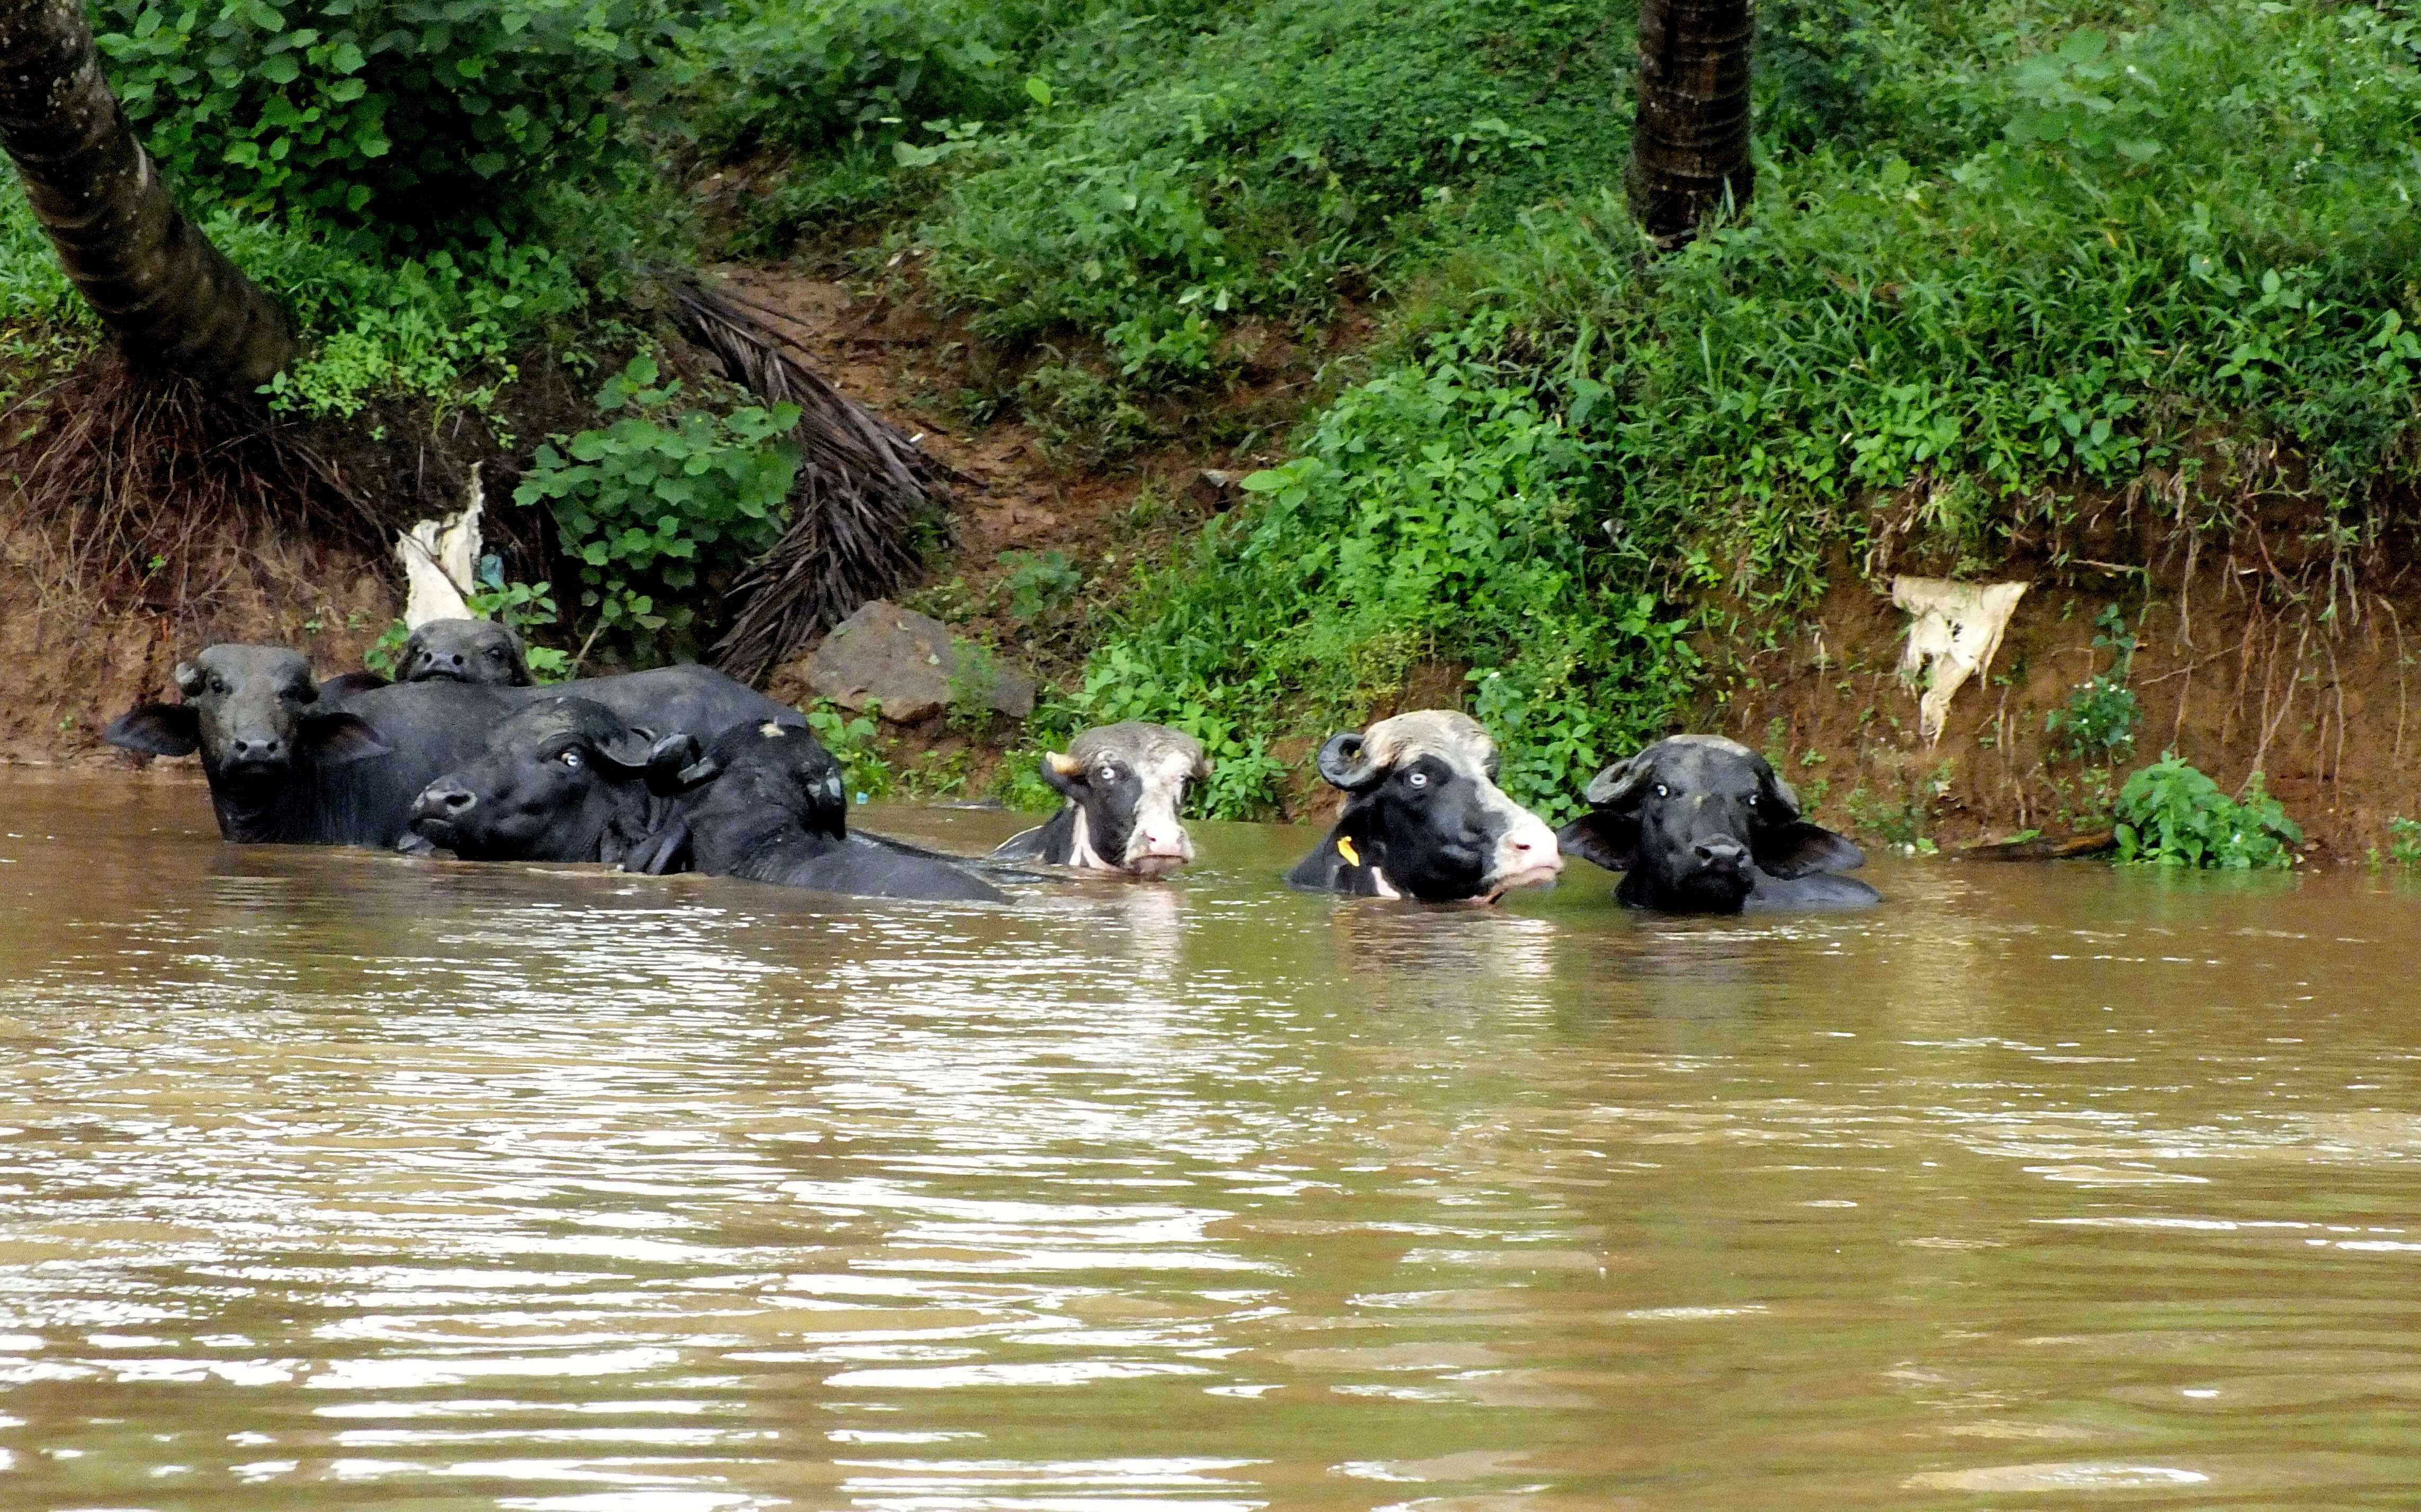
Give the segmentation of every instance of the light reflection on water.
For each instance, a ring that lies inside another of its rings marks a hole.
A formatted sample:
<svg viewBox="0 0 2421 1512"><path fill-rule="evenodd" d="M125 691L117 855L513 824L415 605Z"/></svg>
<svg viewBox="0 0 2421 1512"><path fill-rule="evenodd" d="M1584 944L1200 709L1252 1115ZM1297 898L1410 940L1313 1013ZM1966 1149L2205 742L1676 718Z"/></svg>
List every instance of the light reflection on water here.
<svg viewBox="0 0 2421 1512"><path fill-rule="evenodd" d="M197 788L16 777L0 880L0 1507L726 1509L1415 1508L1428 1512L2135 1504L2385 1507L2410 1504L2421 1232L2410 982L2421 894L2370 878L2173 880L2091 867L1877 866L1893 904L1866 915L1772 921L1647 919L1615 911L1594 873L1494 911L1436 911L1294 896L1273 882L1307 834L1209 826L1201 864L1175 886L1054 886L1008 909L857 903L724 882L221 846ZM1007 816L892 814L892 828L974 851L1016 827Z"/></svg>

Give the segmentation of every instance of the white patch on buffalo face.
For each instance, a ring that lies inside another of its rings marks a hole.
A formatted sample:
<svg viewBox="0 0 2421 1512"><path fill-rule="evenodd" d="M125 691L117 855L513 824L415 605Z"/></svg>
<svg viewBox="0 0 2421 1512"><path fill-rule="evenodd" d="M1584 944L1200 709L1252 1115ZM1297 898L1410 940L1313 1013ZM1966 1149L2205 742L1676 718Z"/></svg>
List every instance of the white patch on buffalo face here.
<svg viewBox="0 0 2421 1512"><path fill-rule="evenodd" d="M1185 787L1195 770L1196 755L1183 750L1164 748L1152 751L1132 768L1142 792L1121 860L1126 869L1148 875L1163 875L1193 861L1195 850L1179 813Z"/></svg>
<svg viewBox="0 0 2421 1512"><path fill-rule="evenodd" d="M1070 850L1067 865L1110 872L1118 869L1101 856L1092 847L1087 817L1083 807L1078 805L1074 808L1070 837Z"/></svg>
<svg viewBox="0 0 2421 1512"><path fill-rule="evenodd" d="M1424 755L1437 758L1476 787L1478 804L1503 826L1488 870L1480 884L1482 895L1492 899L1511 888L1554 883L1565 865L1553 832L1540 818L1512 801L1488 773L1496 753L1493 740L1476 721L1455 711L1422 710L1381 722L1365 734L1365 751L1370 759L1392 767Z"/></svg>

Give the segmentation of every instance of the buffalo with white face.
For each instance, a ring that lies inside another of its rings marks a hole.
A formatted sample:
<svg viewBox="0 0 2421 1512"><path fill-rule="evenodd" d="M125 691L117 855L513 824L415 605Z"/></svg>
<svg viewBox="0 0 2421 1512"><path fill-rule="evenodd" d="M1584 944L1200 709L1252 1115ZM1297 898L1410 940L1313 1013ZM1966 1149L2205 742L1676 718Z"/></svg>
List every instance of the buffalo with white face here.
<svg viewBox="0 0 2421 1512"><path fill-rule="evenodd" d="M1718 736L1684 735L1660 740L1599 773L1585 793L1592 811L1558 834L1564 851L1623 874L1616 896L1632 906L1671 912L1735 913L1749 910L1858 907L1873 903L1882 896L1862 881L1835 874L1863 865L1864 853L1849 840L1803 818L1799 798L1763 756L1737 742Z"/></svg>
<svg viewBox="0 0 2421 1512"><path fill-rule="evenodd" d="M1496 786L1497 756L1494 741L1476 721L1455 710L1419 710L1382 720L1364 732L1335 735L1319 755L1321 776L1349 795L1343 812L1322 845L1288 874L1287 881L1298 887L1353 895L1436 902L1476 899L1493 901L1512 888L1553 883L1563 865L1554 836L1542 820L1512 801Z"/></svg>
<svg viewBox="0 0 2421 1512"><path fill-rule="evenodd" d="M1179 815L1189 784L1208 776L1210 766L1198 741L1182 732L1156 724L1127 722L1083 732L1063 752L1047 753L1041 769L1044 779L1068 801L1048 823L1015 835L992 852L992 859L1043 864L1144 877L1163 877L1194 860L1194 846Z"/></svg>

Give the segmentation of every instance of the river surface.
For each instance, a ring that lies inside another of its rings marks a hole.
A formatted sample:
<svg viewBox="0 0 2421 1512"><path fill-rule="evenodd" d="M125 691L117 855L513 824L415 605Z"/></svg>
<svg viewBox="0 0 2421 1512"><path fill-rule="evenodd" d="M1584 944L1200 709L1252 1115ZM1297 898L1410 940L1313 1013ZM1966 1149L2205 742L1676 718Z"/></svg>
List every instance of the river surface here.
<svg viewBox="0 0 2421 1512"><path fill-rule="evenodd" d="M1290 894L1275 879L1315 838L1307 830L1197 825L1202 861L1177 884L1054 884L1002 907L855 903L740 882L222 845L198 785L10 774L0 788L0 1507L695 1512L1397 1508L1429 1512L1835 1512L1842 1508L2410 1507L2421 1501L2421 1100L2416 1099L2421 892L2392 877L2178 878L2102 867L1877 861L1888 905L1865 914L1743 922L1630 915L1591 868L1497 910L1440 910ZM871 826L974 852L1019 826L1003 814L877 810Z"/></svg>

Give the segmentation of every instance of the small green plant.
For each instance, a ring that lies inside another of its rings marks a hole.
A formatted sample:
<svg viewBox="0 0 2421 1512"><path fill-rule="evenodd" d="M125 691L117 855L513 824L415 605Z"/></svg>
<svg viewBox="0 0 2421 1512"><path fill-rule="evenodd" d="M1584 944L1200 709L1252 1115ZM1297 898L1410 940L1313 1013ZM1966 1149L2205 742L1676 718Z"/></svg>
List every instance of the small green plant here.
<svg viewBox="0 0 2421 1512"><path fill-rule="evenodd" d="M535 681L543 685L562 681L571 676L569 654L560 648L536 645L530 631L557 623L558 612L549 583L528 584L504 582L501 557L490 553L479 560L475 574L478 589L465 600L474 616L499 621L523 638L525 661Z"/></svg>
<svg viewBox="0 0 2421 1512"><path fill-rule="evenodd" d="M384 678L394 678L398 671L400 655L411 632L410 627L399 617L390 623L363 653L364 665L369 670Z"/></svg>
<svg viewBox="0 0 2421 1512"><path fill-rule="evenodd" d="M2387 859L2401 868L2409 869L2421 865L2421 820L2397 816L2388 819L2389 841L2386 850Z"/></svg>
<svg viewBox="0 0 2421 1512"><path fill-rule="evenodd" d="M799 418L796 406L743 407L723 416L679 407L679 381L657 386L659 367L642 352L595 396L601 411L630 411L605 429L555 438L538 451L536 465L514 494L517 504L550 507L569 553L582 565L581 607L591 612L592 632L615 634L641 651L651 650L661 632L685 631L695 612L676 598L696 585L701 569L735 567L769 548L779 535L801 453L788 436Z"/></svg>
<svg viewBox="0 0 2421 1512"><path fill-rule="evenodd" d="M983 643L954 636L951 666L947 680L946 723L952 727L970 733L978 732L990 724L993 711L992 700L999 676L997 661L991 647Z"/></svg>
<svg viewBox="0 0 2421 1512"><path fill-rule="evenodd" d="M857 803L884 797L895 786L891 768L877 747L879 706L870 700L864 711L854 715L827 700L819 699L801 709L812 731L841 764L846 787Z"/></svg>
<svg viewBox="0 0 2421 1512"><path fill-rule="evenodd" d="M2114 808L2119 861L2169 866L2238 869L2282 868L2293 865L2303 832L2265 791L2259 772L2251 775L2242 802L2230 799L2210 777L2171 751L2160 761L2130 775Z"/></svg>
<svg viewBox="0 0 2421 1512"><path fill-rule="evenodd" d="M1006 584L1009 596L1008 613L1012 618L1026 622L1055 609L1074 596L1083 586L1083 574L1063 552L1054 550L1037 553L1006 552L999 554L999 564L1012 568Z"/></svg>
<svg viewBox="0 0 2421 1512"><path fill-rule="evenodd" d="M2100 630L2092 645L2112 654L2111 667L2075 688L2066 707L2050 711L2045 729L2057 737L2070 755L2082 760L2105 761L2131 752L2141 708L2138 697L2127 684L2138 639L2128 631L2125 620L2116 605L2105 606L2094 622Z"/></svg>

